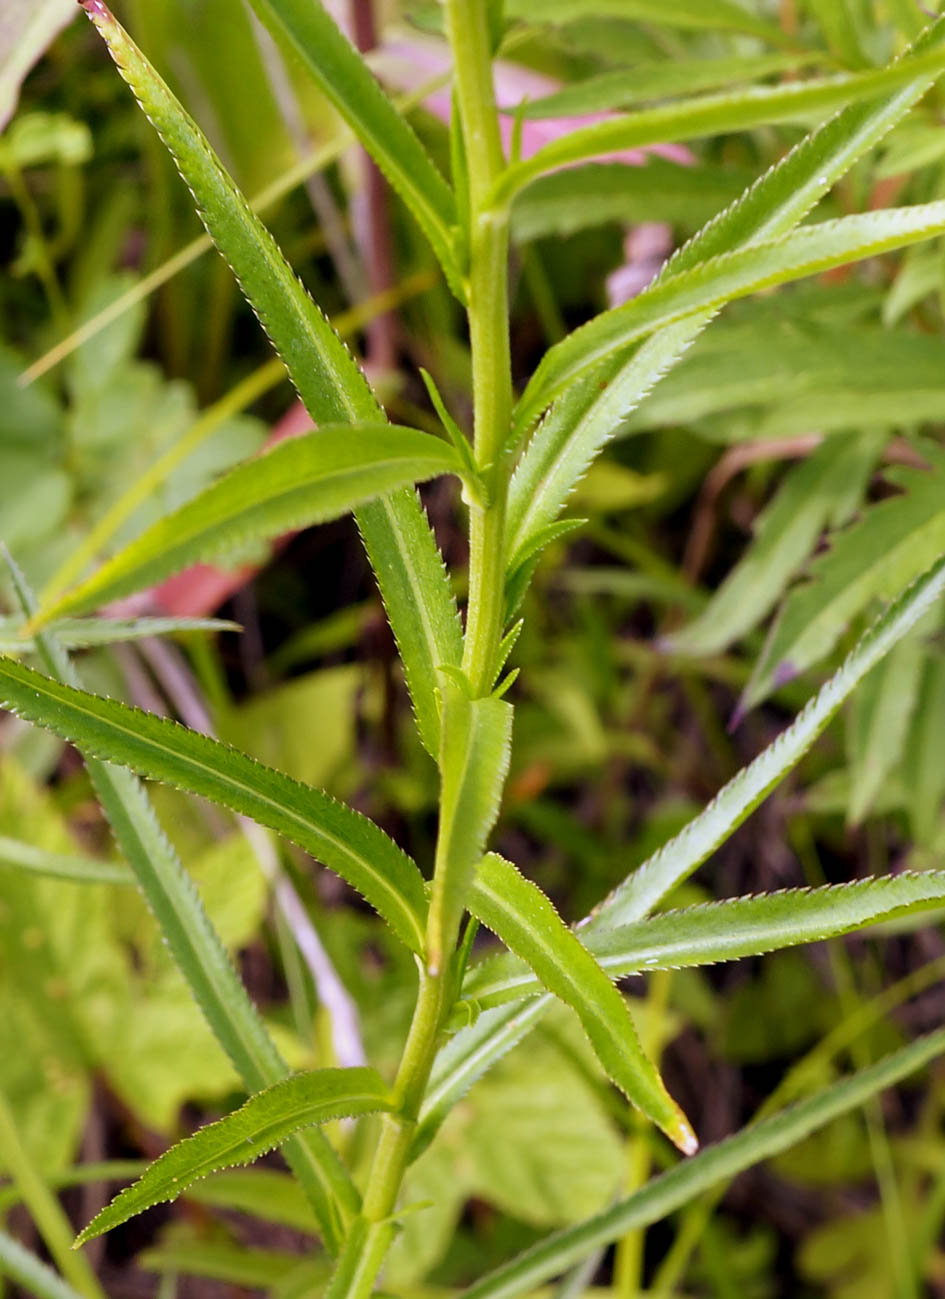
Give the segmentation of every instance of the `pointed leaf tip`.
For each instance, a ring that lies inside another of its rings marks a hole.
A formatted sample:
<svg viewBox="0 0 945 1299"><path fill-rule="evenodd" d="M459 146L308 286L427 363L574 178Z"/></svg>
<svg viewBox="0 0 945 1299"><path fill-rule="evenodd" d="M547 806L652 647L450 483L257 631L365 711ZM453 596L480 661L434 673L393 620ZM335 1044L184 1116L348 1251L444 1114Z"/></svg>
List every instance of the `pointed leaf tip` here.
<svg viewBox="0 0 945 1299"><path fill-rule="evenodd" d="M86 12L93 21L99 20L104 21L113 21L113 17L103 0L79 0L79 4Z"/></svg>
<svg viewBox="0 0 945 1299"><path fill-rule="evenodd" d="M699 1149L699 1141L685 1116L680 1111L678 1125L675 1131L670 1134L674 1145L686 1156L691 1156L697 1153Z"/></svg>

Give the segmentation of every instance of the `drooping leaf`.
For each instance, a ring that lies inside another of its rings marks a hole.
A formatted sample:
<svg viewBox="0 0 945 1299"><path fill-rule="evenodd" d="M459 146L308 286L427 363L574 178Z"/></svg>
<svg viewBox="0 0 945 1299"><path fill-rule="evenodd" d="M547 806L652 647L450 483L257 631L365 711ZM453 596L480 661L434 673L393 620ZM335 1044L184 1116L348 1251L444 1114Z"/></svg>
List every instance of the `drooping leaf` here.
<svg viewBox="0 0 945 1299"><path fill-rule="evenodd" d="M945 590L945 563L944 559L900 597L859 642L849 657L787 730L737 775L699 815L644 863L595 911L580 931L582 941L589 944L594 934L642 919L724 842L800 759L866 674L902 639ZM418 1150L431 1139L445 1116L472 1085L538 1023L553 1001L545 994L524 1005L514 1004L486 1011L474 1024L457 1032L440 1052L435 1063L421 1115L416 1144Z"/></svg>
<svg viewBox="0 0 945 1299"><path fill-rule="evenodd" d="M121 71L164 142L196 200L199 215L258 316L315 423L379 422L385 418L359 367L289 267L268 231L253 213L197 127L100 0L90 0L87 7ZM439 552L415 491L405 489L360 507L355 516L377 579L404 664L423 742L433 756L438 752L438 713L434 689L436 667L460 662L462 650L458 613Z"/></svg>
<svg viewBox="0 0 945 1299"><path fill-rule="evenodd" d="M926 568L945 548L945 455L935 444L924 440L919 449L930 470L899 466L885 470L885 477L903 491L868 509L857 523L833 537L830 548L810 565L810 581L801 584L789 595L743 698L743 705L749 708L765 697L776 684L797 675L829 653L852 618L867 608L875 597L888 598Z"/></svg>
<svg viewBox="0 0 945 1299"><path fill-rule="evenodd" d="M785 1110L748 1127L655 1178L637 1192L579 1226L553 1233L512 1261L498 1268L464 1292L464 1299L507 1299L538 1287L602 1246L622 1237L626 1233L661 1220L709 1188L786 1149L835 1118L850 1111L932 1061L945 1050L945 1029L923 1038Z"/></svg>
<svg viewBox="0 0 945 1299"><path fill-rule="evenodd" d="M213 559L240 545L336 517L367 500L440 474L457 472L463 467L455 450L440 438L411 429L378 424L371 426L333 426L284 441L256 459L244 463L172 513L160 519L81 584L40 614L43 620L90 609L149 586L186 567Z"/></svg>
<svg viewBox="0 0 945 1299"><path fill-rule="evenodd" d="M859 433L829 437L808 459L787 474L775 498L757 518L754 542L694 621L671 637L672 649L685 653L712 654L724 649L759 624L775 605L788 582L808 559L828 522L836 526L846 521L845 514L858 505L868 477L882 449L879 438Z"/></svg>
<svg viewBox="0 0 945 1299"><path fill-rule="evenodd" d="M161 827L143 787L132 773L82 751L92 783L116 839L160 928L161 934L206 1021L251 1091L266 1087L288 1076L289 1070L265 1028L205 910L195 886ZM328 1252L336 1252L343 1240L346 1222L360 1207L358 1192L333 1147L319 1130L311 1130L291 1139L285 1155L312 1205ZM80 694L78 674L52 634L41 630L36 637L38 650L59 687ZM36 614L36 601L15 564L6 556L16 592L26 617Z"/></svg>
<svg viewBox="0 0 945 1299"><path fill-rule="evenodd" d="M517 429L525 429L568 385L638 340L664 326L713 311L736 298L929 238L945 231L945 202L861 214L823 223L712 258L689 270L676 270L627 303L595 318L549 349L526 388L515 412Z"/></svg>
<svg viewBox="0 0 945 1299"><path fill-rule="evenodd" d="M531 180L555 168L589 160L620 150L686 140L706 135L750 129L762 125L788 121L804 121L812 115L829 112L859 99L874 99L928 72L939 76L945 66L942 51L933 49L898 60L886 68L773 86L753 86L736 91L689 98L624 115L613 115L599 122L572 130L543 146L529 158L509 167L496 186L496 199L507 200Z"/></svg>
<svg viewBox="0 0 945 1299"><path fill-rule="evenodd" d="M606 442L619 434L629 415L659 380L675 365L713 317L711 311L662 329L629 356L619 354L578 383L566 399L568 410L562 413L560 400L530 441L512 479L509 502L510 535L515 539L510 553L522 545L530 534L556 516L577 481ZM837 180L908 111L935 78L929 73L876 103L851 105L801 142L673 256L660 276L661 281L727 252L790 232ZM917 53L939 46L945 36L945 22L937 20L913 47Z"/></svg>
<svg viewBox="0 0 945 1299"><path fill-rule="evenodd" d="M0 659L0 698L12 712L55 731L88 754L219 803L282 834L340 874L369 900L406 944L415 952L423 951L423 921L426 905L422 876L412 862L374 823L318 790L300 784L228 746L174 722L55 682L11 659Z"/></svg>
<svg viewBox="0 0 945 1299"><path fill-rule="evenodd" d="M251 1162L280 1145L299 1130L333 1119L392 1110L391 1094L377 1072L367 1067L342 1069L328 1069L294 1075L258 1093L226 1117L199 1129L194 1135L177 1143L151 1164L141 1178L121 1192L77 1237L76 1245L84 1244L157 1203L175 1200L192 1183L222 1169Z"/></svg>
<svg viewBox="0 0 945 1299"><path fill-rule="evenodd" d="M667 1091L655 1066L643 1052L624 998L583 945L561 919L550 901L537 886L520 875L513 865L495 854L488 854L479 865L469 903L471 911L532 968L542 985L574 1009L604 1069L631 1101L687 1155L699 1147L685 1116Z"/></svg>
<svg viewBox="0 0 945 1299"><path fill-rule="evenodd" d="M512 706L494 697L471 700L462 684L445 674L441 674L442 713L440 766L441 788L435 871L428 926L428 963L441 970L453 942L467 899L470 884L485 847L486 839L496 820L510 756L512 719Z"/></svg>
<svg viewBox="0 0 945 1299"><path fill-rule="evenodd" d="M612 980L648 970L686 968L752 956L837 936L911 913L945 908L945 871L929 871L866 879L847 884L810 889L789 889L761 895L716 902L668 912L614 929L598 929L588 935L585 948ZM463 1000L482 1010L541 992L543 983L526 961L502 955L485 960L469 971L463 985ZM453 1020L461 1022L464 1005L459 1004ZM580 928L574 941L583 937Z"/></svg>
<svg viewBox="0 0 945 1299"><path fill-rule="evenodd" d="M321 89L354 132L411 211L432 246L454 290L460 293L460 271L457 265L451 232L456 219L452 193L420 142L367 67L318 0L250 0L255 11L269 29L292 44Z"/></svg>

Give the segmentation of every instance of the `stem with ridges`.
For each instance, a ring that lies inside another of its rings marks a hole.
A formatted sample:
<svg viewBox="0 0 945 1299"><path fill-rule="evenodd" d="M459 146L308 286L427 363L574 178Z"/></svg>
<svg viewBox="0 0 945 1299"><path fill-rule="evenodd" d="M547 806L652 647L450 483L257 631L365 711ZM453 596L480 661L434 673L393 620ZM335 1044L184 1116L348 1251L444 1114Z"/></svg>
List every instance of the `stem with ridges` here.
<svg viewBox="0 0 945 1299"><path fill-rule="evenodd" d="M510 423L512 396L508 319L508 211L489 208L487 198L505 164L493 91L490 34L485 0L446 0L447 25L454 56L456 93L468 167L470 255L467 289L474 400L474 454L488 493L487 504L470 503L470 578L463 668L477 698L487 695L493 686L504 619L505 512L510 467L502 453ZM398 1106L384 1117L360 1215L348 1235L326 1299L365 1299L371 1292L394 1233L393 1219L416 1130L417 1120L439 1042L455 997L454 960L421 967L417 1002L394 1088ZM458 932L442 935L444 952L452 952L455 946Z"/></svg>

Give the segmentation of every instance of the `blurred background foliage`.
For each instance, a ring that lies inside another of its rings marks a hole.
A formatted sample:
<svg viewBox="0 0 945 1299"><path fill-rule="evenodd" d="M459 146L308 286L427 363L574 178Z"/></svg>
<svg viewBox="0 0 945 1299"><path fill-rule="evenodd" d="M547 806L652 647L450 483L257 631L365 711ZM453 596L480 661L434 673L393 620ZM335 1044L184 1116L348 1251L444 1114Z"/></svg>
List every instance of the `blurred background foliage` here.
<svg viewBox="0 0 945 1299"><path fill-rule="evenodd" d="M586 526L549 547L526 597L528 618L519 643L515 759L498 845L549 891L569 919L581 915L780 730L884 599L945 549L945 258L940 241L730 307L642 405L570 502ZM71 3L0 4L0 319L0 533L37 587L60 584L298 420L290 390L222 262L207 251L187 193L86 24L71 24ZM0 1171L24 1157L83 1222L106 1198L107 1182L229 1104L238 1084L165 954L143 905L121 882L83 885L31 875L16 852L24 840L65 856L113 853L81 765L70 749L7 718L0 726L0 1128ZM372 815L423 863L431 857L436 772L414 737L392 643L350 519L182 576L151 594L145 611L225 616L244 628L86 650L83 670L93 687L214 730L270 763L343 796ZM126 0L115 7L260 209L313 294L359 347L394 419L437 427L415 370L427 367L463 425L470 359L456 306L396 200L380 188L333 113L236 0ZM732 1186L713 1217L703 1201L600 1261L590 1280L619 1294L866 1299L945 1293L945 1094L941 1078L842 1121ZM582 1219L643 1178L660 1153L607 1083L563 1010L471 1092L408 1176L408 1214L386 1282L404 1296L458 1287L551 1227ZM777 1087L797 1095L940 1021L945 949L938 929L903 925L769 959L627 981L641 1029L704 1141L739 1128ZM924 20L910 0L710 0L702 6L508 0L502 84L505 103L532 102L521 133L566 131L564 118L713 89L868 68L904 46ZM939 865L945 848L945 642L937 615L882 663L800 769L683 893L686 901ZM410 963L341 884L298 854L164 788L152 792L216 922L290 1063L395 1062L410 1007ZM562 331L646 282L670 252L810 128L806 118L553 174L526 189L515 207L513 357L521 381ZM307 1256L310 1212L276 1160L216 1177L89 1250L110 1296L310 1295L323 1273ZM445 170L448 166L440 12L434 3L354 0L355 34ZM943 92L935 90L822 202L818 217L945 195ZM458 497L442 482L423 492L444 553L463 564ZM33 1230L13 1188L0 1185L0 1215L27 1241ZM358 1130L337 1123L332 1136L358 1158ZM533 101L564 87L565 93L539 117ZM280 866L290 899L272 900Z"/></svg>

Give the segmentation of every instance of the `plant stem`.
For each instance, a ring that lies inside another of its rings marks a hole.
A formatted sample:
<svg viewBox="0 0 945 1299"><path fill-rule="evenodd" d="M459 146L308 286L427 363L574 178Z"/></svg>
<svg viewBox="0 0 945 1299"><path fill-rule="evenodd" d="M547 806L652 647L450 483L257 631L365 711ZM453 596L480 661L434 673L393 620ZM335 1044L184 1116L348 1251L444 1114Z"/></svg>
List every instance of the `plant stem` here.
<svg viewBox="0 0 945 1299"><path fill-rule="evenodd" d="M504 618L504 552L508 466L503 451L509 429L512 395L508 319L508 211L492 209L488 200L494 181L505 166L493 89L489 25L485 0L446 0L447 24L453 52L456 95L468 170L469 230L468 319L473 372L474 454L488 492L487 504L470 503L470 579L463 667L477 697L490 693ZM393 1217L408 1164L419 1113L442 1032L456 992L452 959L421 968L416 1006L395 1083L396 1109L384 1117L360 1215L350 1230L326 1299L363 1299L370 1294L394 1234ZM458 921L452 933L441 935L444 953L456 946Z"/></svg>
<svg viewBox="0 0 945 1299"><path fill-rule="evenodd" d="M493 89L489 24L483 0L446 0L447 25L454 54L456 95L468 167L469 233L468 316L472 358L475 456L491 496L487 508L470 505L470 562L467 630L463 667L477 696L488 693L493 683L496 650L501 636L504 613L504 537L508 472L502 452L509 429L512 399L508 318L508 210L493 208L488 200L494 181L505 168Z"/></svg>

